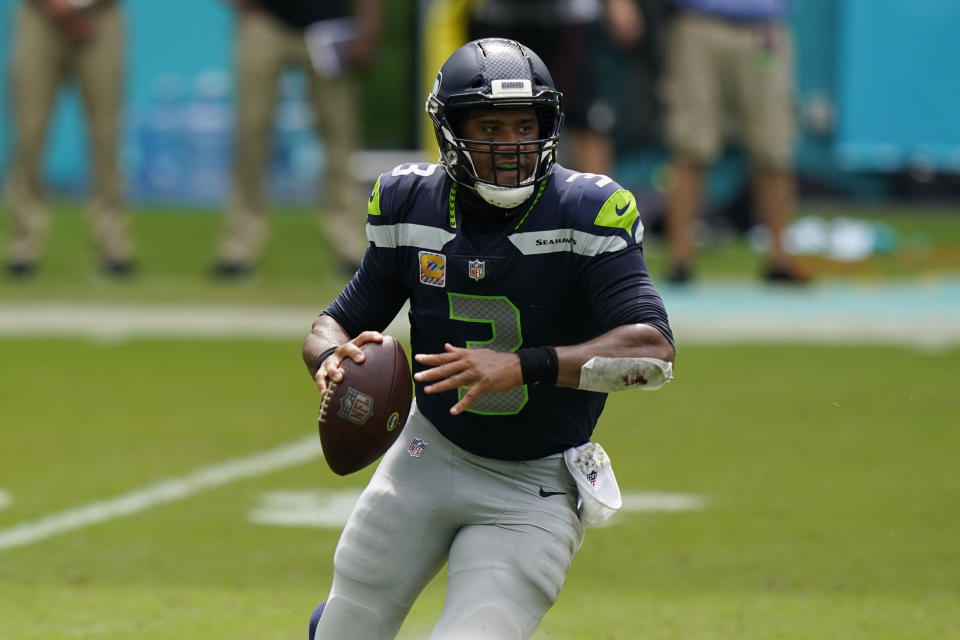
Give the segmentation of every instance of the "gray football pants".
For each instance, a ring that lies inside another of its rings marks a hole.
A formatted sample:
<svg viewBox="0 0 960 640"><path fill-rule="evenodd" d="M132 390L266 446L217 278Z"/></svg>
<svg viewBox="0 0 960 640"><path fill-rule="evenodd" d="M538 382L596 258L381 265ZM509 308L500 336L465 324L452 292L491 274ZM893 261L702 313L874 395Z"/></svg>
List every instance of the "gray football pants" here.
<svg viewBox="0 0 960 640"><path fill-rule="evenodd" d="M316 640L385 640L394 638L416 597L446 561L448 565L447 593L441 616L430 638L434 640L521 640L529 638L557 596L584 534L576 512L577 489L561 454L533 461L515 462L493 460L470 454L444 438L414 406L406 427L382 461L347 522L335 552L333 586L315 636ZM427 443L418 458L407 450L415 437ZM541 492L565 492L541 498Z"/></svg>

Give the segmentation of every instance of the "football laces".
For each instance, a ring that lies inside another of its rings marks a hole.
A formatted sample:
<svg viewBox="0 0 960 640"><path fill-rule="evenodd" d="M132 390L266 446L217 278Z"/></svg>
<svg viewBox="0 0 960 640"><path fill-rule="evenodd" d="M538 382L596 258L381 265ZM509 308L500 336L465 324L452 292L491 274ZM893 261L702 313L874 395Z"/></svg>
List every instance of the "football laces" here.
<svg viewBox="0 0 960 640"><path fill-rule="evenodd" d="M338 382L332 381L328 381L326 390L323 395L321 401L318 418L318 422L325 423L326 414L331 399L337 387Z"/></svg>

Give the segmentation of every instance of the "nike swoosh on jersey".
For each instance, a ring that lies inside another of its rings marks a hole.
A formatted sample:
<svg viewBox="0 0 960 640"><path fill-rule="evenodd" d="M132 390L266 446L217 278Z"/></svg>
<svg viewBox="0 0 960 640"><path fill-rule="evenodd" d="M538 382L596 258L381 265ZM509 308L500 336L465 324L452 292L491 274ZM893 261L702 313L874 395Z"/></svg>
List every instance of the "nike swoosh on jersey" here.
<svg viewBox="0 0 960 640"><path fill-rule="evenodd" d="M557 495L564 495L567 493L558 491L557 492L551 491L545 491L541 486L539 489L539 495L544 498Z"/></svg>

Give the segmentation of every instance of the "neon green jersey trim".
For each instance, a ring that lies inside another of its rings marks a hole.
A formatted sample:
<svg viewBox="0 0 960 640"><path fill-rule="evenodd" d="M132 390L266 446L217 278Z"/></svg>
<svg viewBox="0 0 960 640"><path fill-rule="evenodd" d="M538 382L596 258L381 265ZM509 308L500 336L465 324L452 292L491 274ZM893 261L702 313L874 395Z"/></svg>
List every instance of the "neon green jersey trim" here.
<svg viewBox="0 0 960 640"><path fill-rule="evenodd" d="M380 181L382 176L378 176L377 180L372 190L367 206L367 215L381 215L380 205L379 201L380 195Z"/></svg>
<svg viewBox="0 0 960 640"><path fill-rule="evenodd" d="M639 215L635 199L631 192L620 188L609 197L600 210L594 222L598 226L614 228L621 228L631 233Z"/></svg>

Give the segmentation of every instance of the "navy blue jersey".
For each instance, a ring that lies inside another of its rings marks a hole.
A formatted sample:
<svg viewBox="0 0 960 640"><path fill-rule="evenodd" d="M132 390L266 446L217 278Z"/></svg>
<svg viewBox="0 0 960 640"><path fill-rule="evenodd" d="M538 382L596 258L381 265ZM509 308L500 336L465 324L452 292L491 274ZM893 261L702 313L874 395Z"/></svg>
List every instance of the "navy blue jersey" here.
<svg viewBox="0 0 960 640"><path fill-rule="evenodd" d="M482 347L510 353L522 347L573 345L584 342L623 324L644 323L654 326L672 341L664 306L649 277L641 250L642 228L633 196L606 176L577 173L557 165L530 204L520 207L500 233L487 236L480 251L463 232L455 184L437 164L407 164L380 176L368 204L367 233L370 245L357 274L325 312L339 322L352 337L364 330L384 330L409 298L412 353L443 353L446 341L458 347ZM589 441L607 394L543 385L527 385L507 392L483 394L459 417L448 413L465 389L427 395L417 383L416 400L421 411L454 443L475 454L498 459L521 460L540 458ZM414 371L424 369L414 362Z"/></svg>

